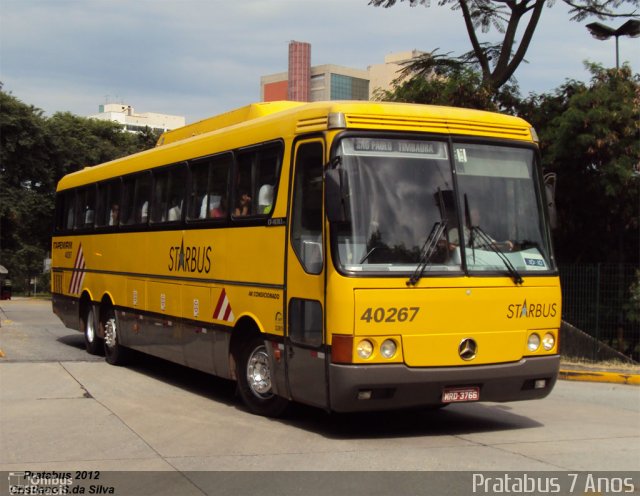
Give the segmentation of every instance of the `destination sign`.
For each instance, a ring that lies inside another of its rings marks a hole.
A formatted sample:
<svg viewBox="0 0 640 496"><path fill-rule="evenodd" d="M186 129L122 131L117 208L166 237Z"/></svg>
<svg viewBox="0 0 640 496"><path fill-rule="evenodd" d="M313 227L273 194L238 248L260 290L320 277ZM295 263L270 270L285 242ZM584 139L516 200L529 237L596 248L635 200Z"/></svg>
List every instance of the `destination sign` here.
<svg viewBox="0 0 640 496"><path fill-rule="evenodd" d="M446 144L441 142L416 140L406 140L375 138L351 138L343 140L342 145L344 154L351 155L373 155L378 156L383 155L406 156L423 156L432 159L447 159L447 153Z"/></svg>

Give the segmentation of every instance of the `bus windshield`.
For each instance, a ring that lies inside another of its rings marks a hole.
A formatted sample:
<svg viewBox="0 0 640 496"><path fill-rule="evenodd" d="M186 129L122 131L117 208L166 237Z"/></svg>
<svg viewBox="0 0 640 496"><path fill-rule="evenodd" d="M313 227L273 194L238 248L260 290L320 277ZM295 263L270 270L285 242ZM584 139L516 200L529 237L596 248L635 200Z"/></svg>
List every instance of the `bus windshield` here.
<svg viewBox="0 0 640 496"><path fill-rule="evenodd" d="M347 176L348 221L336 225L334 230L335 250L340 268L345 271L366 272L415 272L419 266L422 273L468 271L523 273L552 269L550 253L534 171L534 153L532 149L479 144L455 143L451 149L446 141L409 139L349 137L341 140L337 153ZM453 166L456 170L458 193L454 194Z"/></svg>

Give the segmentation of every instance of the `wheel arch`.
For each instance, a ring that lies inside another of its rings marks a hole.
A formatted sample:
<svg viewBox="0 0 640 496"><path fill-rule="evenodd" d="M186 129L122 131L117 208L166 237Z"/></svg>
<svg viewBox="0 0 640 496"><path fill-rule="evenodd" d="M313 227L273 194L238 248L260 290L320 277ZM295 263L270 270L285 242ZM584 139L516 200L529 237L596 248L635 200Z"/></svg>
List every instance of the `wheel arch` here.
<svg viewBox="0 0 640 496"><path fill-rule="evenodd" d="M237 380L236 373L236 362L242 349L244 343L253 338L262 335L263 333L257 321L253 316L247 315L243 315L236 321L232 333L229 348L229 371L232 379Z"/></svg>

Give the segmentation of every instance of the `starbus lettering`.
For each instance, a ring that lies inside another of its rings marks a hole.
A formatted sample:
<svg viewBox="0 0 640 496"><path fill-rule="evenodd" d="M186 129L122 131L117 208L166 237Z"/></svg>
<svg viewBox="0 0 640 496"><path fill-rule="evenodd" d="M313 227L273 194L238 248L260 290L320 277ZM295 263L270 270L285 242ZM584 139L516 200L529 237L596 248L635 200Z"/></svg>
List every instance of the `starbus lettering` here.
<svg viewBox="0 0 640 496"><path fill-rule="evenodd" d="M542 318L555 317L557 313L557 303L527 303L526 299L520 304L509 304L506 317L509 319L532 318L537 318L544 317Z"/></svg>
<svg viewBox="0 0 640 496"><path fill-rule="evenodd" d="M211 258L212 246L184 246L184 239L180 246L172 246L169 250L169 260L168 269L170 272L209 273L211 268Z"/></svg>

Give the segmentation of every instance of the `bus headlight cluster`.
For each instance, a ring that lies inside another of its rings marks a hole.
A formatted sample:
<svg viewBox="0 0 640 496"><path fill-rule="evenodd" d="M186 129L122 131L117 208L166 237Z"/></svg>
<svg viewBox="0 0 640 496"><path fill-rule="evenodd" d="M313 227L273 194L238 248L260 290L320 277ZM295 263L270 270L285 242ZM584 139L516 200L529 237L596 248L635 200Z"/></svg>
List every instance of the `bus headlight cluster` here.
<svg viewBox="0 0 640 496"><path fill-rule="evenodd" d="M555 344L555 336L551 333L546 333L542 339L542 341L540 337L537 333L533 333L529 335L527 345L529 352L536 352L540 347L540 343L545 351L550 351L554 348Z"/></svg>
<svg viewBox="0 0 640 496"><path fill-rule="evenodd" d="M374 348L372 343L368 340L363 340L358 343L356 351L358 355L361 359L366 359L370 358L373 353Z"/></svg>
<svg viewBox="0 0 640 496"><path fill-rule="evenodd" d="M542 340L543 348L547 351L549 351L553 349L555 345L555 339L554 335L550 333L546 333Z"/></svg>
<svg viewBox="0 0 640 496"><path fill-rule="evenodd" d="M375 349L374 343L368 339L364 339L359 341L356 348L356 352L359 358L365 360L370 358L373 356ZM386 359L391 359L395 357L398 349L396 341L392 339L386 339L380 344L379 351L380 356Z"/></svg>
<svg viewBox="0 0 640 496"><path fill-rule="evenodd" d="M382 344L380 348L380 352L383 357L387 359L391 359L396 355L397 347L396 342L390 339L386 339Z"/></svg>
<svg viewBox="0 0 640 496"><path fill-rule="evenodd" d="M538 334L537 333L533 333L529 335L527 346L529 350L529 351L533 352L537 351L540 345L540 338Z"/></svg>

